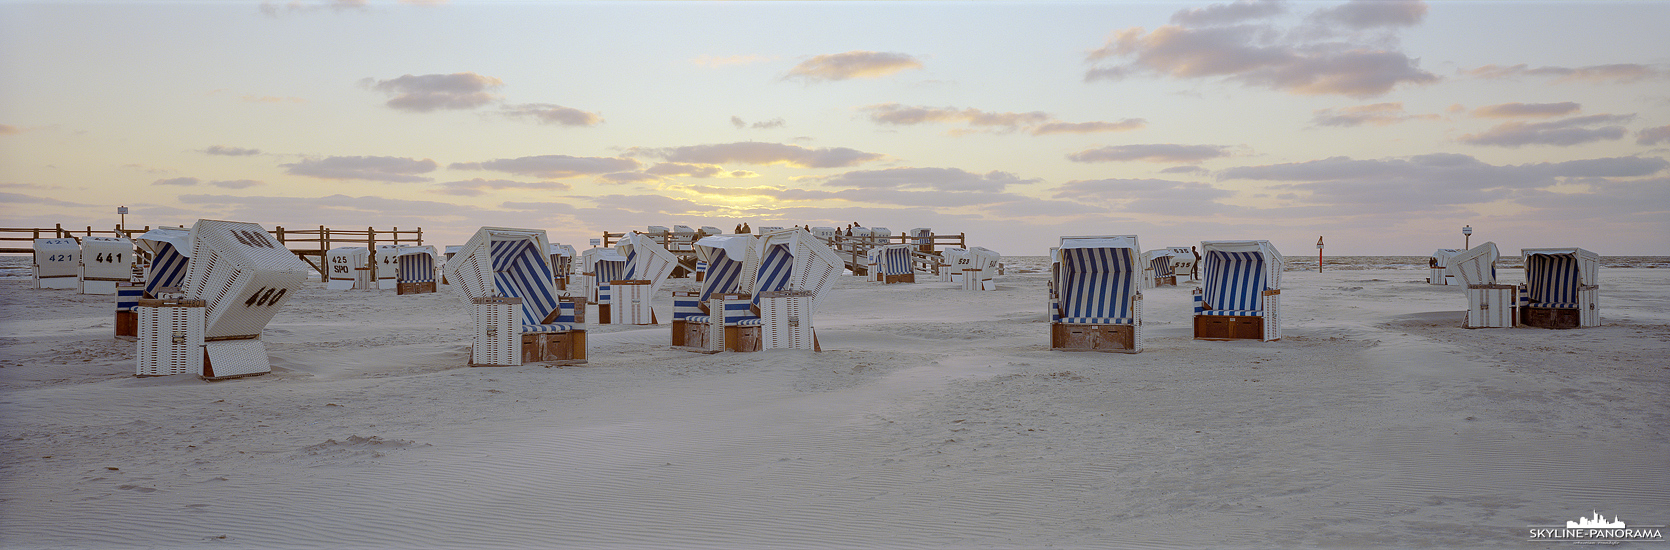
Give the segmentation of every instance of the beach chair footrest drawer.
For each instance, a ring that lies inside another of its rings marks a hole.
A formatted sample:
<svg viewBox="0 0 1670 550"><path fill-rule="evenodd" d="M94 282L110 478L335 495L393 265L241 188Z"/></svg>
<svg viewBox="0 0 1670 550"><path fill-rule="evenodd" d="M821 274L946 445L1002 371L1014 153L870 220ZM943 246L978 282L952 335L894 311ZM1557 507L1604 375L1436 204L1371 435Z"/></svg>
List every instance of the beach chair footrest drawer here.
<svg viewBox="0 0 1670 550"><path fill-rule="evenodd" d="M578 364L586 362L584 331L571 331L569 332L553 332L525 333L521 335L521 359L524 364L537 362L559 364Z"/></svg>
<svg viewBox="0 0 1670 550"><path fill-rule="evenodd" d="M1251 339L1262 340L1264 336L1264 318L1259 316L1205 315L1196 315L1194 319L1194 338L1199 339L1224 340L1239 339Z"/></svg>
<svg viewBox="0 0 1670 550"><path fill-rule="evenodd" d="M1532 306L1520 307L1522 319L1520 324L1531 327L1553 329L1572 329L1581 327L1580 310L1575 308L1553 308Z"/></svg>
<svg viewBox="0 0 1670 550"><path fill-rule="evenodd" d="M1135 353L1135 326L1116 324L1081 324L1053 323L1052 328L1052 349Z"/></svg>

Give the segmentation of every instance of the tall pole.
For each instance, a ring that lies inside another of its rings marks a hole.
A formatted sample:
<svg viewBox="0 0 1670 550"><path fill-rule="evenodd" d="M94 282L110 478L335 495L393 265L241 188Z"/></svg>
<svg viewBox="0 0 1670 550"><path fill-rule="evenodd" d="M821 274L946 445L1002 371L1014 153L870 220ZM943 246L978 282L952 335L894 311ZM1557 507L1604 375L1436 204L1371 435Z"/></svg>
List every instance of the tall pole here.
<svg viewBox="0 0 1670 550"><path fill-rule="evenodd" d="M1323 239L1320 235L1317 243L1318 255L1318 270L1319 274L1322 270L1323 262L1323 250L1324 246Z"/></svg>
<svg viewBox="0 0 1670 550"><path fill-rule="evenodd" d="M1465 225L1462 229L1464 236L1464 248L1470 249L1470 236L1473 232L1473 231L1470 225Z"/></svg>

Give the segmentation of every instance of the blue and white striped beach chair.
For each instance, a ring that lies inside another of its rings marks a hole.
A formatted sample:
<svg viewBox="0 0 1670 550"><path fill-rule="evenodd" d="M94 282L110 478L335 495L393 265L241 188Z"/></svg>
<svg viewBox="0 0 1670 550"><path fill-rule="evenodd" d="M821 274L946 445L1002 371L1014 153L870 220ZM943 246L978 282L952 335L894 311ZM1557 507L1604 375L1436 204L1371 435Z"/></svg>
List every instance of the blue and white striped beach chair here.
<svg viewBox="0 0 1670 550"><path fill-rule="evenodd" d="M871 262L877 270L873 275L873 280L886 284L903 283L915 283L915 276L912 259L911 246L907 244L894 244L880 246L871 250L872 258Z"/></svg>
<svg viewBox="0 0 1670 550"><path fill-rule="evenodd" d="M613 323L639 325L658 324L652 305L652 300L662 284L678 266L677 256L657 241L652 234L632 233L625 236L617 245L616 250L626 259L619 279L609 280L610 289L607 301L599 301L610 305L609 321Z"/></svg>
<svg viewBox="0 0 1670 550"><path fill-rule="evenodd" d="M1176 286L1176 278L1172 263L1175 253L1169 248L1148 251L1143 254L1146 267L1144 277L1144 286L1150 288L1169 285Z"/></svg>
<svg viewBox="0 0 1670 550"><path fill-rule="evenodd" d="M718 235L705 237L694 244L694 252L707 271L697 292L674 292L674 304L672 342L674 346L685 346L708 351L751 351L757 346L757 338L744 338L739 329L743 320L759 318L752 311L751 295L741 292L754 274L747 268L759 265L759 240L752 235ZM714 314L723 315L719 322L714 322Z"/></svg>
<svg viewBox="0 0 1670 550"><path fill-rule="evenodd" d="M428 293L435 292L437 288L436 261L438 255L432 246L424 245L420 246L406 246L399 249L395 254L397 273L397 295Z"/></svg>
<svg viewBox="0 0 1670 550"><path fill-rule="evenodd" d="M1143 345L1142 330L1143 298L1141 288L1140 251L1136 235L1118 236L1084 236L1062 237L1059 246L1052 253L1052 277L1050 285L1051 311L1051 348L1060 350L1140 353Z"/></svg>
<svg viewBox="0 0 1670 550"><path fill-rule="evenodd" d="M1256 339L1271 341L1281 339L1280 310L1280 279L1284 259L1268 240L1201 242L1203 285L1194 289L1194 337L1201 339Z"/></svg>
<svg viewBox="0 0 1670 550"><path fill-rule="evenodd" d="M1526 279L1519 291L1520 323L1528 326L1544 328L1572 328L1598 326L1598 280L1599 258L1597 253L1580 248L1522 248Z"/></svg>
<svg viewBox="0 0 1670 550"><path fill-rule="evenodd" d="M451 287L465 299L471 310L475 331L472 349L471 366L508 366L531 362L574 364L586 362L586 348L583 301L561 296L555 286L549 261L546 232L541 230L483 227L444 268Z"/></svg>

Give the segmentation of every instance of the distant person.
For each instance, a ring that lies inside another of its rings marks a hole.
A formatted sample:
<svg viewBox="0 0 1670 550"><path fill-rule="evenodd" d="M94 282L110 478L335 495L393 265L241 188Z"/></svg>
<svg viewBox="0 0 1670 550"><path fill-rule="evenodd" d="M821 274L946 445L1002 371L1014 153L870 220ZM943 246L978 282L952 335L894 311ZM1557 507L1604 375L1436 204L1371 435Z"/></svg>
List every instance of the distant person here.
<svg viewBox="0 0 1670 550"><path fill-rule="evenodd" d="M1198 274L1201 257L1196 247L1191 245L1191 252L1193 255L1195 260L1191 268L1191 279L1198 280L1199 276Z"/></svg>

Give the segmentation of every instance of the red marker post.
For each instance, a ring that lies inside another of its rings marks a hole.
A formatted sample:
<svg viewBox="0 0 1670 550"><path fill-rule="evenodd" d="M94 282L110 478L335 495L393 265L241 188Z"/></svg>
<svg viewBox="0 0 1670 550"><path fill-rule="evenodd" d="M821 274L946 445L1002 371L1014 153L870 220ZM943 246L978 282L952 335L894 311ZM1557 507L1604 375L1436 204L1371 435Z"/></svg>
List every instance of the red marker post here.
<svg viewBox="0 0 1670 550"><path fill-rule="evenodd" d="M1320 235L1316 246L1318 250L1318 270L1319 274L1322 271L1323 253L1324 244L1323 239Z"/></svg>

